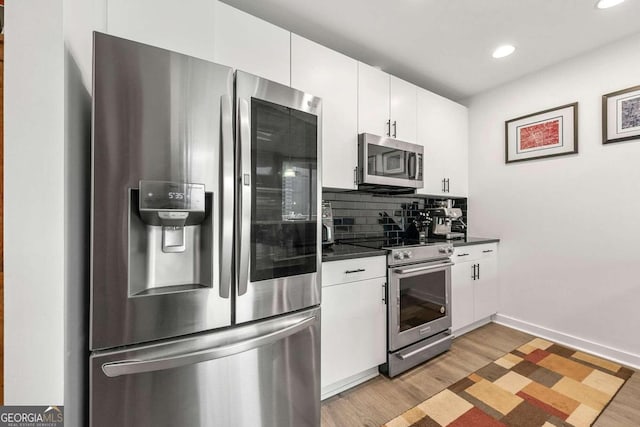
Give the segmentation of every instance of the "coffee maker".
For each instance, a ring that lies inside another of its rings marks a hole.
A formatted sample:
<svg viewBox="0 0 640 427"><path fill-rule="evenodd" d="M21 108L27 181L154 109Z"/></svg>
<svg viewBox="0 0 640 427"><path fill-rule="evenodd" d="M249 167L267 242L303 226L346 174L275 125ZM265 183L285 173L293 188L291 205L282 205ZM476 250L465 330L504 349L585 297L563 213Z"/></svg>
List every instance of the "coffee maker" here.
<svg viewBox="0 0 640 427"><path fill-rule="evenodd" d="M452 231L452 224L456 221L458 221L464 229L466 225L462 219L462 209L453 207L454 203L451 199L448 199L443 201L437 202L439 206L432 208L427 208L426 210L432 218L431 227L431 232L434 237L449 239L457 239L466 237L464 232Z"/></svg>

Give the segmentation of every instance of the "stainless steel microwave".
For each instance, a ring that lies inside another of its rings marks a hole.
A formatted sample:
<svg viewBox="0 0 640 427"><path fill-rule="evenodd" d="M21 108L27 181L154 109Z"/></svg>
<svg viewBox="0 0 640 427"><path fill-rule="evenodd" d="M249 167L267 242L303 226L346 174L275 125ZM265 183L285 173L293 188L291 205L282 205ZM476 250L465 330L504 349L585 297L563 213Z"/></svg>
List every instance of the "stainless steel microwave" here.
<svg viewBox="0 0 640 427"><path fill-rule="evenodd" d="M423 146L398 140L388 137L384 137L366 133L360 133L358 140L359 161L357 179L360 187L375 186L388 186L415 189L423 187L423 162L424 150Z"/></svg>

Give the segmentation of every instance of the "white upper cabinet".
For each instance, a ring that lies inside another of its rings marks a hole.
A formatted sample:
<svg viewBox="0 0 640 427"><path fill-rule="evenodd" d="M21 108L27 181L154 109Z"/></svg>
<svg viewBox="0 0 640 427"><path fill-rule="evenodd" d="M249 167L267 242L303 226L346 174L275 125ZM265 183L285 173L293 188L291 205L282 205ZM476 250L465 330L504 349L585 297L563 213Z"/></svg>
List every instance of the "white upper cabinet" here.
<svg viewBox="0 0 640 427"><path fill-rule="evenodd" d="M214 51L214 61L289 86L290 82L290 32L225 4L220 2L210 2L215 4L215 18L213 26L215 38ZM171 31L171 27L167 27L167 31Z"/></svg>
<svg viewBox="0 0 640 427"><path fill-rule="evenodd" d="M390 77L387 73L363 63L358 62L358 133L369 133L384 136L389 135L390 118L389 115L390 93Z"/></svg>
<svg viewBox="0 0 640 427"><path fill-rule="evenodd" d="M423 89L418 89L417 100L417 142L424 146L424 188L418 190L418 194L424 194L456 197L466 197L468 193L468 111L466 107Z"/></svg>
<svg viewBox="0 0 640 427"><path fill-rule="evenodd" d="M107 23L106 30L109 34L194 56L209 60L214 60L214 28L215 2L208 0L192 0L184 4L166 0L106 0L106 17Z"/></svg>
<svg viewBox="0 0 640 427"><path fill-rule="evenodd" d="M391 130L391 136L397 139L409 142L416 142L417 124L417 87L412 84L393 76L390 76L390 108Z"/></svg>
<svg viewBox="0 0 640 427"><path fill-rule="evenodd" d="M357 165L358 104L358 65L357 61L292 33L291 38L291 86L295 88L322 98L323 102L322 133L323 144L322 183L323 187L355 189L354 169Z"/></svg>
<svg viewBox="0 0 640 427"><path fill-rule="evenodd" d="M416 86L368 65L359 62L358 99L358 133L365 132L382 136L388 136L408 142L416 142L416 123L417 119L416 104Z"/></svg>

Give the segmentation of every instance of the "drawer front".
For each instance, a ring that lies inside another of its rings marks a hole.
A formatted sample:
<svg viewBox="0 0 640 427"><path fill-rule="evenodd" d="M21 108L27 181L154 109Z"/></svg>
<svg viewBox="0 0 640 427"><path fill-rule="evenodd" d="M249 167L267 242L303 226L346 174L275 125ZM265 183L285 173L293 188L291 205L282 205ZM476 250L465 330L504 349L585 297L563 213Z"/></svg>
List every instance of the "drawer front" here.
<svg viewBox="0 0 640 427"><path fill-rule="evenodd" d="M490 244L480 245L481 255L480 253L481 258L485 258L493 256L496 256L498 252L498 245L497 243L494 243Z"/></svg>
<svg viewBox="0 0 640 427"><path fill-rule="evenodd" d="M452 257L453 262L459 263L463 262L474 261L490 256L497 254L497 243L491 243L487 244L471 245L465 246L455 247Z"/></svg>
<svg viewBox="0 0 640 427"><path fill-rule="evenodd" d="M379 277L386 277L386 256L377 256L373 257L361 258L327 262L322 264L322 287Z"/></svg>

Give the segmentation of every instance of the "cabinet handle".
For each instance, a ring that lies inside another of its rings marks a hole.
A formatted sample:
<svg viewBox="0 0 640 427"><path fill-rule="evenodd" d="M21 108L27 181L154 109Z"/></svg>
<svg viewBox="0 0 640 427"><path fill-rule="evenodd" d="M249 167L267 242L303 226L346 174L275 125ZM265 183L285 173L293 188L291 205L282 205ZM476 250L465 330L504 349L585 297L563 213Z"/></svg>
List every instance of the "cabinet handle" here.
<svg viewBox="0 0 640 427"><path fill-rule="evenodd" d="M450 180L448 177L446 180L446 192L449 193L450 193Z"/></svg>
<svg viewBox="0 0 640 427"><path fill-rule="evenodd" d="M472 267L472 279L475 280L476 280L476 264L473 264Z"/></svg>
<svg viewBox="0 0 640 427"><path fill-rule="evenodd" d="M397 136L397 123L394 119L393 124L393 137L396 138Z"/></svg>
<svg viewBox="0 0 640 427"><path fill-rule="evenodd" d="M386 305L387 302L386 297L386 288L387 284L385 283L383 283L382 286L382 302Z"/></svg>
<svg viewBox="0 0 640 427"><path fill-rule="evenodd" d="M357 165L354 169L354 186L357 186L358 182L358 169Z"/></svg>
<svg viewBox="0 0 640 427"><path fill-rule="evenodd" d="M488 249L490 250L484 250L481 252L485 253L488 253L493 252L493 249Z"/></svg>
<svg viewBox="0 0 640 427"><path fill-rule="evenodd" d="M479 281L480 277L480 264L477 264L477 278Z"/></svg>
<svg viewBox="0 0 640 427"><path fill-rule="evenodd" d="M391 120L389 120L391 119L387 120L386 125L387 125L387 129L386 136L391 136Z"/></svg>
<svg viewBox="0 0 640 427"><path fill-rule="evenodd" d="M445 181L444 177L442 180L442 191L443 193L446 192Z"/></svg>
<svg viewBox="0 0 640 427"><path fill-rule="evenodd" d="M470 254L468 253L464 253L463 254L459 254L456 256L460 257L467 256Z"/></svg>
<svg viewBox="0 0 640 427"><path fill-rule="evenodd" d="M365 269L360 268L360 269L353 270L349 270L345 271L345 274L349 274L356 273L364 272L367 270Z"/></svg>

